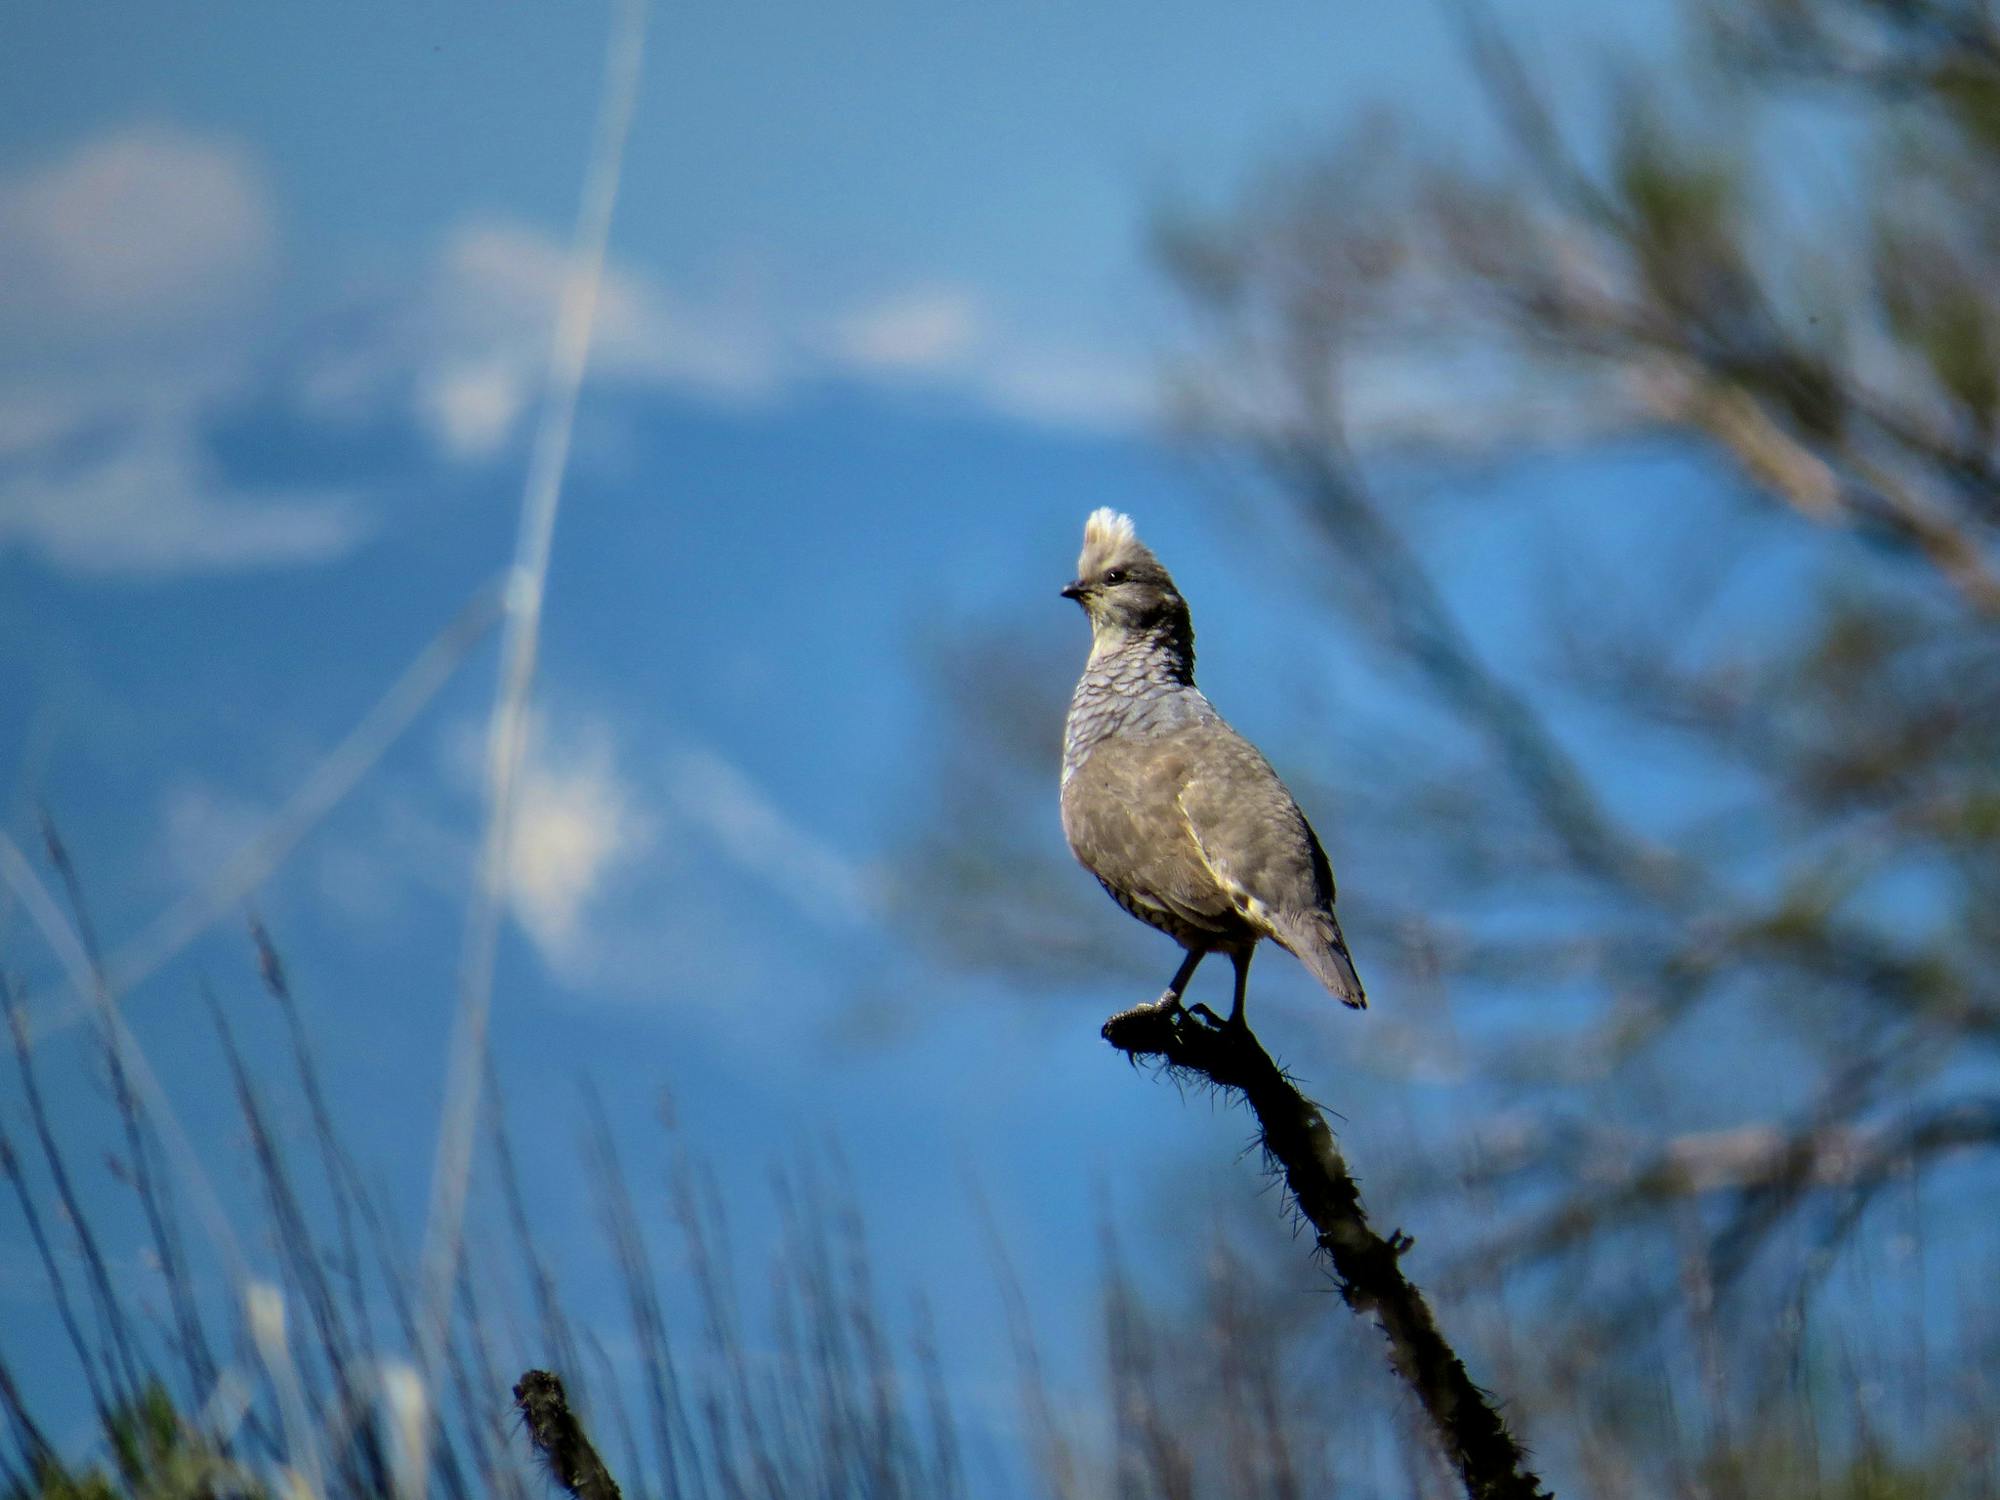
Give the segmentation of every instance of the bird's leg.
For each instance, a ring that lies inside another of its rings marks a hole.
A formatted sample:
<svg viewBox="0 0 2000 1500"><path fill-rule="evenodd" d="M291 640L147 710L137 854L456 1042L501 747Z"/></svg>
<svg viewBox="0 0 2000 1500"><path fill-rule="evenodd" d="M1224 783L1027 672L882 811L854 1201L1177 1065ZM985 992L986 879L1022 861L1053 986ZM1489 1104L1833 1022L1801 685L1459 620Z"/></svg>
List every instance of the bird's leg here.
<svg viewBox="0 0 2000 1500"><path fill-rule="evenodd" d="M1245 1027L1244 1012L1248 974L1253 947L1231 949L1230 954L1235 970L1235 983L1232 1010L1226 1023L1214 1011L1204 1004L1198 1004L1191 1008L1193 1014L1215 1027Z"/></svg>
<svg viewBox="0 0 2000 1500"><path fill-rule="evenodd" d="M1156 1003L1157 1007L1171 1011L1180 1007L1183 993L1205 954L1204 950L1196 949L1190 951L1170 981L1168 986Z"/></svg>
<svg viewBox="0 0 2000 1500"><path fill-rule="evenodd" d="M1231 950L1231 956L1235 971L1235 980L1233 1004L1228 1023L1235 1028L1245 1026L1244 1014L1250 963L1255 950L1253 945Z"/></svg>

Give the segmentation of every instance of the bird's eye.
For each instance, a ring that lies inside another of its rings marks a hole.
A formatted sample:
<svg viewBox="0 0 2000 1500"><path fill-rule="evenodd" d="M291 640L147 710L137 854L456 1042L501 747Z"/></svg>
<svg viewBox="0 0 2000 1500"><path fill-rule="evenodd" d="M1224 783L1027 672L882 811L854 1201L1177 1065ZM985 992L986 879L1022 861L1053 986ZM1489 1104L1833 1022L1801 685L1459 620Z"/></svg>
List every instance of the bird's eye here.
<svg viewBox="0 0 2000 1500"><path fill-rule="evenodd" d="M1114 569L1106 572L1104 576L1104 582L1108 585L1114 585L1122 583L1127 580L1127 572L1123 569Z"/></svg>

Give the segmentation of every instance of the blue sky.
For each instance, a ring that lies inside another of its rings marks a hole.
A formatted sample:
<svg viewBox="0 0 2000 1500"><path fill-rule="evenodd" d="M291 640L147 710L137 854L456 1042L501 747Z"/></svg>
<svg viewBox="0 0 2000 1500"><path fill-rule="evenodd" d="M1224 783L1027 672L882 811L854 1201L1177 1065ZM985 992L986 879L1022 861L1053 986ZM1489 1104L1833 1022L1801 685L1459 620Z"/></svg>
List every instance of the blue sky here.
<svg viewBox="0 0 2000 1500"><path fill-rule="evenodd" d="M1478 110L1440 10L1114 5L1013 10L912 4L836 7L713 4L657 14L615 233L617 258L677 347L675 374L743 390L815 368L925 376L982 388L997 399L1101 417L1142 397L1159 305L1143 256L1142 216L1156 194L1214 194L1272 144L1340 126L1387 102L1421 96L1437 130L1467 140ZM528 239L486 249L488 275L533 274L532 255L567 229L595 104L604 18L595 8L378 7L362 15L221 4L187 15L89 4L24 11L0 68L0 157L17 185L88 170L76 151L125 140L189 186L154 235L204 226L207 268L188 262L147 301L155 324L199 290L255 301L258 328L421 275L476 276L468 236L507 229ZM1583 5L1543 4L1523 18L1578 50L1611 28ZM91 317L85 289L70 310Z"/></svg>
<svg viewBox="0 0 2000 1500"><path fill-rule="evenodd" d="M1174 329L1143 248L1147 211L1169 194L1219 200L1267 152L1414 98L1429 128L1483 149L1447 25L1430 7L710 5L656 7L554 564L493 1040L510 1098L579 1122L577 1079L599 1088L630 1159L649 1160L659 1090L672 1091L691 1144L746 1184L802 1140L841 1140L891 1274L940 1288L984 1253L966 1179L987 1191L1050 1321L1058 1368L1087 1380L1100 1206L1136 1213L1132 1161L1215 1160L1188 1192L1206 1206L1255 1184L1231 1176L1241 1125L1120 1068L1096 1039L1102 1014L1140 994L1021 993L941 967L891 916L891 862L934 788L932 655L965 631L1009 634L1073 672L1084 626L1057 596L1091 507L1130 509L1198 606L1206 683L1259 738L1315 747L1329 782L1367 765L1371 705L1316 709L1371 682L1354 642L1302 661L1288 632L1315 613L1306 579L1252 569L1226 510L1153 431L1155 361ZM112 949L251 836L467 596L503 566L597 94L606 16L596 6L154 7L86 3L21 9L0 63L0 754L22 841L46 802L75 847ZM478 811L478 745L494 669L489 645L257 895L286 954L360 1153L420 1216ZM1585 575L1593 495L1616 492L1636 514L1596 540L1640 552L1714 482L1679 455L1643 448L1471 478L1423 541L1457 603L1502 638L1530 614L1540 575L1496 569L1479 495L1541 495L1551 566ZM1276 955L1258 967L1261 1004L1303 1074L1351 1080L1348 1138L1359 1160L1493 1099L1408 1064L1392 987L1367 1019L1335 1013ZM254 1217L195 984L211 979L256 1047L275 1047L233 915L128 1000L134 1026L247 1227ZM1586 57L1620 31L1653 45L1657 16L1549 0L1520 11L1536 44ZM963 1297L940 1308L969 1395L1007 1388L995 1305ZM1 1232L0 1346L17 1358L51 1331L11 1226ZM88 1139L104 1113L76 1033L46 1042L67 1128ZM531 1186L587 1224L568 1130L528 1154ZM1407 879L1392 848L1335 844L1348 892ZM1078 874L1111 949L1172 967ZM55 969L14 917L6 953L48 1006ZM583 1233L561 1249L590 1312L604 1253ZM864 1044L853 1021L888 997L893 1024ZM1059 854L1052 776L1042 841Z"/></svg>
<svg viewBox="0 0 2000 1500"><path fill-rule="evenodd" d="M1153 178L1215 182L1235 173L1249 149L1350 106L1427 84L1448 95L1456 77L1438 14L1418 9L1393 19L1277 4L1240 15L1198 5L994 8L905 4L853 7L713 4L662 10L656 18L619 237L647 264L675 277L740 274L757 262L807 295L876 293L912 279L973 279L1043 315L1099 308L1108 285L1130 268L1132 199ZM35 8L9 47L4 126L11 160L35 160L121 119L164 118L250 143L274 166L287 229L304 263L340 275L357 255L388 254L493 208L557 227L567 221L596 94L603 13L589 8L378 7L362 18L335 11L282 14L252 5L205 7L201 19L88 5Z"/></svg>

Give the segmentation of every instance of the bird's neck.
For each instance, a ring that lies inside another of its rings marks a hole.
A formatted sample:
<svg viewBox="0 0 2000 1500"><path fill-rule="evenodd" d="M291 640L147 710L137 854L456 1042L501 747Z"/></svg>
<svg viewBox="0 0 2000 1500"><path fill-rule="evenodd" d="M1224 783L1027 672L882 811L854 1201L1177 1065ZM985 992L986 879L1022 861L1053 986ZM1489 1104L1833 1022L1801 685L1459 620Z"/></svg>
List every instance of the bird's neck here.
<svg viewBox="0 0 2000 1500"><path fill-rule="evenodd" d="M1065 728L1063 774L1065 785L1100 742L1112 737L1163 732L1192 718L1213 714L1194 685L1192 642L1126 633L1100 632L1073 696Z"/></svg>
<svg viewBox="0 0 2000 1500"><path fill-rule="evenodd" d="M1137 631L1113 624L1102 624L1094 633L1085 677L1102 676L1108 683L1128 690L1149 686L1192 686L1194 681L1194 644L1191 626L1184 620L1163 622Z"/></svg>

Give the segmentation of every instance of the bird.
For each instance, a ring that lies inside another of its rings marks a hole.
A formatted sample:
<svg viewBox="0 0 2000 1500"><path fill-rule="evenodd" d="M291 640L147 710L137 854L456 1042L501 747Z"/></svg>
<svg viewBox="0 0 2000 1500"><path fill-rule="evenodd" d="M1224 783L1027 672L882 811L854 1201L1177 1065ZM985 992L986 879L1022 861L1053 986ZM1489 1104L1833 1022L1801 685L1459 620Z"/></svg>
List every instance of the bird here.
<svg viewBox="0 0 2000 1500"><path fill-rule="evenodd" d="M1059 591L1083 607L1093 632L1090 654L1067 711L1061 772L1061 822L1072 853L1126 912L1177 940L1186 956L1155 1005L1174 1013L1199 964L1210 952L1228 953L1236 972L1230 1025L1243 1027L1249 968L1256 945L1267 938L1296 956L1331 995L1353 1009L1365 1008L1365 993L1334 910L1335 881L1317 834L1268 760L1220 716L1194 681L1194 636L1189 606L1128 515L1104 507L1088 515L1076 577Z"/></svg>

